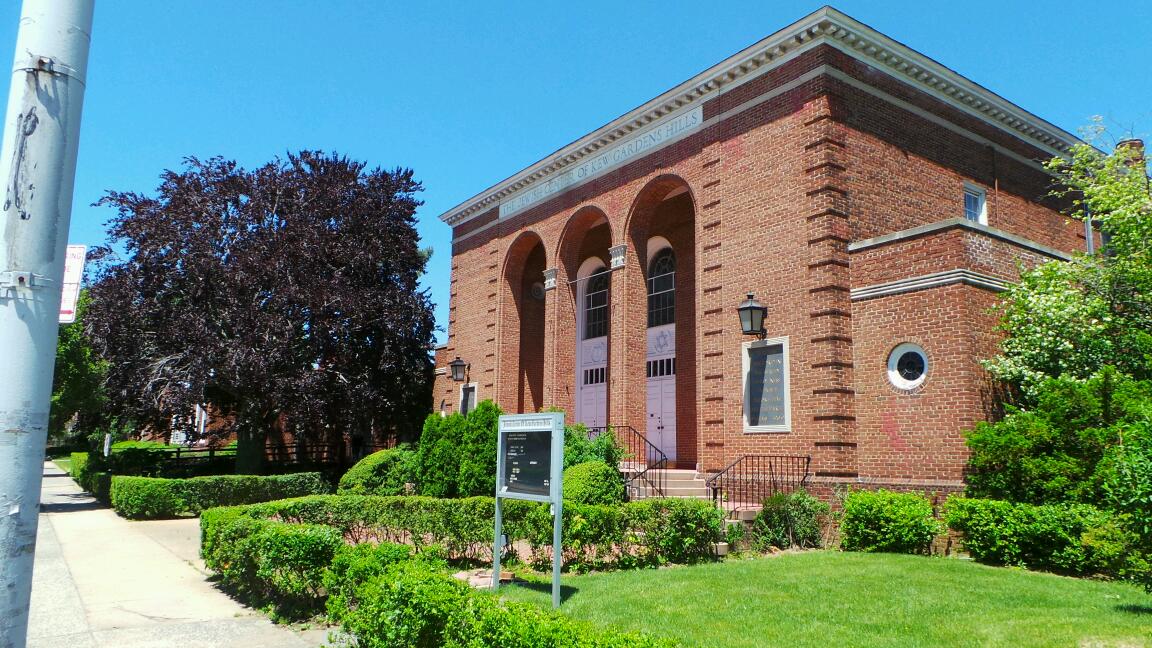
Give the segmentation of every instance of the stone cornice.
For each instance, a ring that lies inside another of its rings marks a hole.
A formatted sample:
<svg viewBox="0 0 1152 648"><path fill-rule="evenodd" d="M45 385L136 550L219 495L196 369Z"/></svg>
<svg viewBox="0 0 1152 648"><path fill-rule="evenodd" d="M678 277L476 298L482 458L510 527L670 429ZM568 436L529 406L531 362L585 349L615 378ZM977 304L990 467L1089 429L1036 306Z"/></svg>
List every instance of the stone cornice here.
<svg viewBox="0 0 1152 648"><path fill-rule="evenodd" d="M722 90L745 82L820 44L827 44L1033 145L1051 155L1063 154L1079 139L919 53L830 7L824 7L568 145L516 174L452 208L439 217L444 222L454 227L498 206L508 197L679 109L705 101Z"/></svg>
<svg viewBox="0 0 1152 648"><path fill-rule="evenodd" d="M1017 246L1052 258L1066 261L1072 258L1070 254L1014 234L960 217L955 217L867 239L860 240L849 243L848 252L853 253L951 229L966 229L1013 244Z"/></svg>

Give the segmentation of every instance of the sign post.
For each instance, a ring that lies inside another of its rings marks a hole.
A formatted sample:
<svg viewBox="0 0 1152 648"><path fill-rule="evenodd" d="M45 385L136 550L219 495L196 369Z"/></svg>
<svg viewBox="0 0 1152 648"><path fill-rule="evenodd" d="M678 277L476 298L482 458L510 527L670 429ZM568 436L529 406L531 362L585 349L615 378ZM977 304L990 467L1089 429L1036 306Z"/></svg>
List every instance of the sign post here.
<svg viewBox="0 0 1152 648"><path fill-rule="evenodd" d="M542 413L537 414L504 415L499 418L498 431L497 484L496 488L492 589L499 588L501 552L506 543L502 530L502 499L517 499L550 503L554 519L553 540L553 577L552 590L553 608L560 606L560 577L562 553L562 490L564 431L564 413Z"/></svg>

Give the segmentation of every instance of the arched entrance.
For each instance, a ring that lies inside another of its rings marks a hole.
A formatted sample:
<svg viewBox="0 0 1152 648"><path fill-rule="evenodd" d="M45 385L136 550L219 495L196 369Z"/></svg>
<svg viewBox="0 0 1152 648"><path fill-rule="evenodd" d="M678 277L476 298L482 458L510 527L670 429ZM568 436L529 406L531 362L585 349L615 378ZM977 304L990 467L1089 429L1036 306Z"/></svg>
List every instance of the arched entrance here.
<svg viewBox="0 0 1152 648"><path fill-rule="evenodd" d="M609 405L612 398L609 388L611 382L610 353L613 332L612 311L612 274L609 268L609 249L612 243L612 232L605 213L593 207L586 207L575 213L569 221L562 236L558 253L570 298L558 311L557 322L566 322L558 333L556 368L556 379L567 383L568 411L573 414L572 420L590 427L601 427L608 424Z"/></svg>
<svg viewBox="0 0 1152 648"><path fill-rule="evenodd" d="M543 276L546 265L546 254L542 240L534 232L525 232L518 237L509 248L504 265L505 297L503 305L506 311L515 312L515 319L503 318L506 323L502 333L501 381L502 385L500 400L501 405L518 413L529 413L538 411L544 407L545 325L545 295Z"/></svg>
<svg viewBox="0 0 1152 648"><path fill-rule="evenodd" d="M629 310L626 321L629 331L643 330L644 344L629 348L626 369L637 384L645 385L644 421L641 425L632 424L679 466L694 467L698 456L696 362L696 318L695 207L688 185L680 177L662 176L649 183L638 195L627 226L628 244L635 251L643 281L630 279L627 286Z"/></svg>

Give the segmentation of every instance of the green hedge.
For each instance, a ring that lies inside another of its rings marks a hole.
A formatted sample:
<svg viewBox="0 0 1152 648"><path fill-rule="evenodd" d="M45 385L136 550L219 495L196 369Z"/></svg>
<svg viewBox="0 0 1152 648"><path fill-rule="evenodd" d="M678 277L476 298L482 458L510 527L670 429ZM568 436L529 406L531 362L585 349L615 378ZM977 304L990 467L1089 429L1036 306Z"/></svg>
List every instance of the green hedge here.
<svg viewBox="0 0 1152 648"><path fill-rule="evenodd" d="M323 525L293 524L244 516L236 507L207 510L202 519L214 520L212 525L219 533L202 539L202 554L208 567L220 574L225 585L238 592L256 606L269 606L276 616L295 618L307 617L321 610L324 600L324 575L336 555L345 545L338 530Z"/></svg>
<svg viewBox="0 0 1152 648"><path fill-rule="evenodd" d="M112 476L110 472L103 470L103 465L98 461L91 461L89 453L85 452L71 453L70 473L73 478L82 489L90 493L97 499L107 503L110 499L111 480Z"/></svg>
<svg viewBox="0 0 1152 648"><path fill-rule="evenodd" d="M227 515L331 526L350 542L389 542L411 544L420 552L431 546L443 547L448 557L486 562L491 560L494 507L494 498L438 499L419 496L403 497L356 496L315 496L250 505ZM713 544L723 539L723 514L706 501L683 499L650 499L618 506L565 504L563 549L565 566L576 571L610 566L625 567L699 562L713 558ZM503 503L504 531L510 542L524 540L531 546L529 560L539 565L551 564L552 523L547 504L521 501L507 501ZM222 531L217 527L231 525L233 518L206 511L201 520L205 560Z"/></svg>
<svg viewBox="0 0 1152 648"><path fill-rule="evenodd" d="M830 514L830 508L828 504L814 497L802 489L791 493L779 493L764 500L762 509L757 515L751 526L751 544L753 548L763 551L773 547L783 549L794 547L807 548L821 547L823 541L822 524Z"/></svg>
<svg viewBox="0 0 1152 648"><path fill-rule="evenodd" d="M393 448L376 452L362 459L346 472L340 479L337 492L341 494L362 495L406 495L406 484L415 484L418 478L419 466L417 452L406 448Z"/></svg>
<svg viewBox="0 0 1152 648"><path fill-rule="evenodd" d="M505 602L490 593L472 589L460 581L418 562L408 561L389 566L382 575L366 582L357 589L358 605L343 616L343 626L361 648L482 648L496 646L503 648L660 648L680 645L673 641L639 634L600 629L527 604Z"/></svg>
<svg viewBox="0 0 1152 648"><path fill-rule="evenodd" d="M896 493L880 489L875 491L852 491L845 500L841 530L843 548L852 551L909 553L923 553L927 551L933 539L941 531L939 523L935 520L931 503L924 497L916 494Z"/></svg>
<svg viewBox="0 0 1152 648"><path fill-rule="evenodd" d="M564 500L580 504L591 504L610 505L622 503L624 496L624 482L618 469L600 461L590 461L574 465L564 470L562 483Z"/></svg>
<svg viewBox="0 0 1152 648"><path fill-rule="evenodd" d="M1089 505L1064 503L1045 505L1035 505L994 500L955 497L948 500L946 517L949 527L962 534L962 545L976 561L997 565L1012 565L1076 575L1093 575L1134 578L1147 571L1148 565L1136 552L1137 536L1125 528L1122 517Z"/></svg>
<svg viewBox="0 0 1152 648"><path fill-rule="evenodd" d="M131 519L146 519L169 518L185 514L195 515L208 508L253 503L329 492L331 488L320 473L296 473L284 475L263 476L251 475L230 475L176 479L124 476L118 475L111 478L111 504L118 514Z"/></svg>

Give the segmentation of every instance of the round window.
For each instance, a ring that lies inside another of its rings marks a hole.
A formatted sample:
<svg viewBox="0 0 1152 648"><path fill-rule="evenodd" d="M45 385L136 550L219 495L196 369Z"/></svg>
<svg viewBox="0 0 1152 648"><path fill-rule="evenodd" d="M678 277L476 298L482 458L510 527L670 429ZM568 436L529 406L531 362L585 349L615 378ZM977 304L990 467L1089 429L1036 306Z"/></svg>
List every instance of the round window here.
<svg viewBox="0 0 1152 648"><path fill-rule="evenodd" d="M888 377L890 382L898 388L905 390L912 390L922 385L926 378L929 365L927 356L922 347L911 343L903 343L894 348L888 357Z"/></svg>

